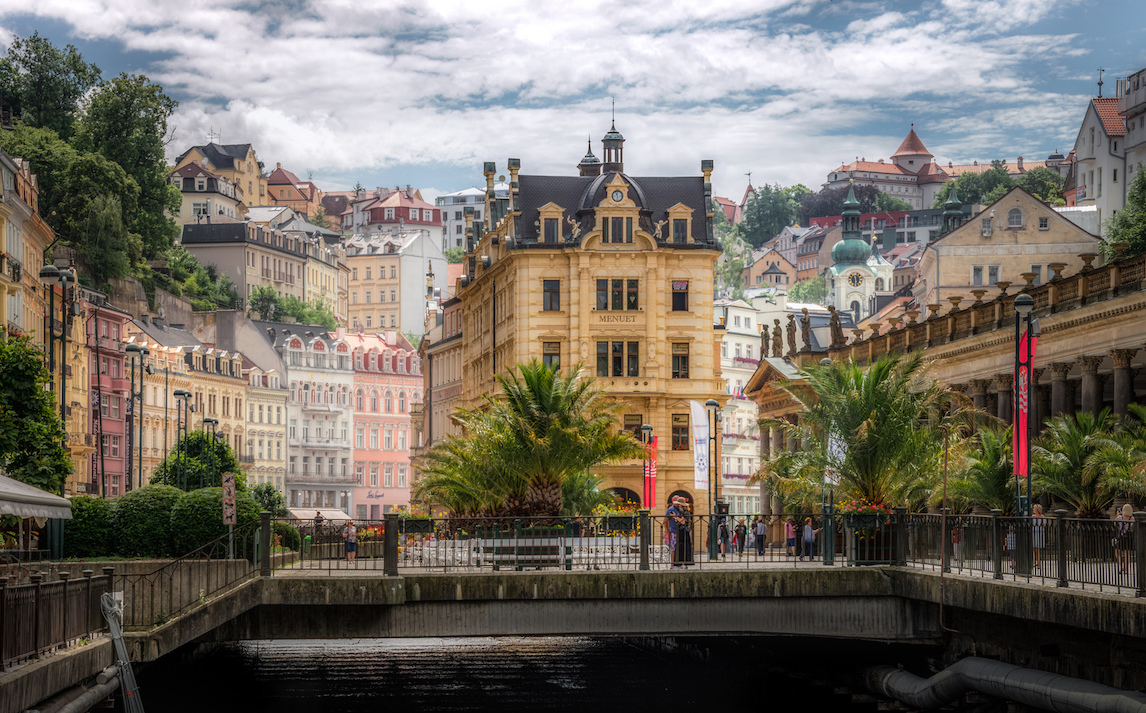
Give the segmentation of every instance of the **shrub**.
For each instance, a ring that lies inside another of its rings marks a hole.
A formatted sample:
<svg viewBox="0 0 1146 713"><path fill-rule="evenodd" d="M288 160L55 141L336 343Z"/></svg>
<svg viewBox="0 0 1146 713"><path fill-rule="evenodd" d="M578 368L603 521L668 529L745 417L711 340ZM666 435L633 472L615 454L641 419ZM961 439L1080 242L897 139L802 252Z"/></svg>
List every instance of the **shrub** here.
<svg viewBox="0 0 1146 713"><path fill-rule="evenodd" d="M292 551L298 551L301 546L301 536L297 529L285 522L275 520L272 524L272 531L274 536L281 536L281 545L286 548Z"/></svg>
<svg viewBox="0 0 1146 713"><path fill-rule="evenodd" d="M65 558L82 558L106 556L113 553L111 538L114 501L98 497L84 496L71 497L72 519L65 521L64 530L64 547L63 554Z"/></svg>
<svg viewBox="0 0 1146 713"><path fill-rule="evenodd" d="M210 487L183 493L171 510L167 525L172 533L176 556L185 555L226 534L227 528L222 521L222 488ZM237 526L258 519L260 509L247 493L237 493ZM253 546L253 530L241 541L236 541L236 557Z"/></svg>
<svg viewBox="0 0 1146 713"><path fill-rule="evenodd" d="M170 514L183 492L174 487L165 485L149 485L130 491L118 499L114 509L112 521L113 528L112 539L116 553L125 556L167 557L172 555L172 540L169 524Z"/></svg>

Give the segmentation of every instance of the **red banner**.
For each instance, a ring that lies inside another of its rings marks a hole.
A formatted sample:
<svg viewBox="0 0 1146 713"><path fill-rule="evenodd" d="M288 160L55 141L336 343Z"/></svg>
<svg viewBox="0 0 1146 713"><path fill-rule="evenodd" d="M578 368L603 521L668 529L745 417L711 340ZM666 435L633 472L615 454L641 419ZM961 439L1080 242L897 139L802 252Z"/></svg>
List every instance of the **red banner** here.
<svg viewBox="0 0 1146 713"><path fill-rule="evenodd" d="M650 441L646 446L646 455L644 475L644 491L642 507L652 509L656 506L656 501L657 437L653 436Z"/></svg>
<svg viewBox="0 0 1146 713"><path fill-rule="evenodd" d="M1038 337L1032 337L1028 340L1025 332L1020 338L1019 349L1019 362L1027 364L1018 368L1018 381L1015 385L1013 423L1013 454L1014 472L1021 477L1029 477L1028 449L1027 444L1030 437L1028 430L1031 393L1029 367L1032 363L1037 345ZM1027 353L1028 342L1030 347L1030 354Z"/></svg>

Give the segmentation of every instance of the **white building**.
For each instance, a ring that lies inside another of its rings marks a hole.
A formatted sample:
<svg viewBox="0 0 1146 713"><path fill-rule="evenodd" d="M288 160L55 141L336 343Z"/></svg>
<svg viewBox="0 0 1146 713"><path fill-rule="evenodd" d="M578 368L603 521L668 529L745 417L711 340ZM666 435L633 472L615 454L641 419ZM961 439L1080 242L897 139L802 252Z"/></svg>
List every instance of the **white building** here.
<svg viewBox="0 0 1146 713"><path fill-rule="evenodd" d="M352 236L345 242L347 261L351 266L351 291L356 294L360 279L354 264L373 264L381 261L361 260L373 256L382 256L393 272L393 259L397 261L396 273L398 285L388 282L385 286L394 293L387 302L398 301L397 324L387 325L405 333L424 334L427 303L427 277L432 273L433 288L437 294L447 285L447 262L436 237L423 231ZM366 279L369 273L365 269L360 278ZM383 304L385 298L380 292L379 305ZM356 312L353 304L350 312ZM358 298L352 295L352 302ZM383 326L380 320L378 326Z"/></svg>
<svg viewBox="0 0 1146 713"><path fill-rule="evenodd" d="M1125 144L1126 175L1128 183L1133 180L1146 162L1146 69L1142 69L1122 81L1118 109L1126 127Z"/></svg>
<svg viewBox="0 0 1146 713"><path fill-rule="evenodd" d="M748 485L746 480L756 472L761 463L759 432L757 425L757 405L743 396L743 389L756 369L761 356L760 323L758 311L745 301L722 299L714 302L714 323L724 326L721 348L721 373L727 385L728 400L722 410L721 447L721 493L733 516L749 516L760 512L760 487Z"/></svg>
<svg viewBox="0 0 1146 713"><path fill-rule="evenodd" d="M441 249L452 247L464 247L465 222L463 212L466 206L474 207L474 223L481 222L486 190L476 187L472 187L440 195L434 201L440 211L444 229L444 233ZM508 197L509 186L506 182L495 183L495 197Z"/></svg>
<svg viewBox="0 0 1146 713"><path fill-rule="evenodd" d="M1076 159L1075 174L1075 200L1077 206L1096 206L1101 236L1104 232L1103 223L1112 215L1123 207L1126 197L1127 174L1126 141L1127 130L1125 120L1118 114L1120 97L1099 97L1089 100L1074 147Z"/></svg>
<svg viewBox="0 0 1146 713"><path fill-rule="evenodd" d="M894 293L893 280L894 267L882 255L863 239L860 229L860 208L853 189L849 190L842 217L842 239L833 246L831 253L833 265L824 271L829 290L828 302L842 313L850 313L856 324L880 309L876 299L879 295L887 297Z"/></svg>

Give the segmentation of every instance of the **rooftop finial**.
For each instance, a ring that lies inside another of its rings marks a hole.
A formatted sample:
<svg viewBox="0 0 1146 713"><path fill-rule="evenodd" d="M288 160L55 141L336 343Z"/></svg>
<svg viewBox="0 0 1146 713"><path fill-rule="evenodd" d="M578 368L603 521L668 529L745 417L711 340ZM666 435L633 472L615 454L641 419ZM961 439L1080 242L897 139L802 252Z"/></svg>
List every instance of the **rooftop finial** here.
<svg viewBox="0 0 1146 713"><path fill-rule="evenodd" d="M1104 83L1102 77L1102 76L1105 71L1105 69L1099 66L1098 70L1099 76L1097 84L1098 84L1098 98L1102 98L1102 88Z"/></svg>
<svg viewBox="0 0 1146 713"><path fill-rule="evenodd" d="M615 97L611 97L611 120L613 125L615 126Z"/></svg>

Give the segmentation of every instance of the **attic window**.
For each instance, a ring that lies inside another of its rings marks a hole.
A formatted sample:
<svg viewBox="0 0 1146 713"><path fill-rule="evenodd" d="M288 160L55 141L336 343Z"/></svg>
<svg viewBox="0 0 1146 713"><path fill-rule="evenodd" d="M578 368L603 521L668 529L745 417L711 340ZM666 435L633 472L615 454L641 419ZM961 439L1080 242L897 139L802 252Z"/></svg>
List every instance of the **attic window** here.
<svg viewBox="0 0 1146 713"><path fill-rule="evenodd" d="M1021 228L1023 225L1023 216L1022 211L1018 208L1013 208L1008 211L1007 219L1008 223L1008 228Z"/></svg>

